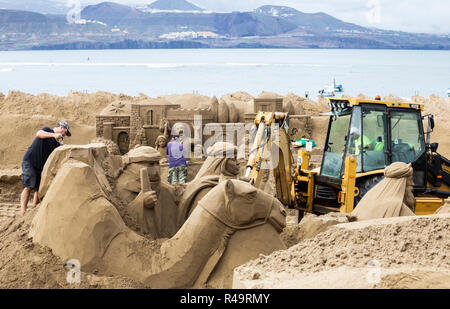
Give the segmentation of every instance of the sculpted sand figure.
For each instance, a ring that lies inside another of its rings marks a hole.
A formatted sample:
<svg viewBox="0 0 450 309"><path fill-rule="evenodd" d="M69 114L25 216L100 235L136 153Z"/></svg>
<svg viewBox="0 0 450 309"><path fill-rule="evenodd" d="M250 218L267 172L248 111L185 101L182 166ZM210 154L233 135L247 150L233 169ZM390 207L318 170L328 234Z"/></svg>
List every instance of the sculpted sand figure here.
<svg viewBox="0 0 450 309"><path fill-rule="evenodd" d="M213 188L222 181L229 179L237 179L239 172L239 164L236 159L237 153L237 147L230 143L222 142L218 142L209 148L207 152L208 156L195 178L187 184L179 205L177 224L179 228L186 220L198 204L198 201L202 198Z"/></svg>
<svg viewBox="0 0 450 309"><path fill-rule="evenodd" d="M33 220L30 232L33 241L50 248L54 254L65 260L76 259L80 261L82 269L87 272L97 271L102 274L120 274L147 284L152 288L185 288L196 287L231 288L232 273L235 267L257 257L261 254L267 255L276 250L280 250L285 248L279 234L285 225L285 213L282 205L277 199L245 182L237 180L226 180L215 187L203 198L182 227L171 239L161 242L150 242L127 227L107 194L103 184L98 178L98 171L94 166L101 167L99 160L103 161L107 160L106 146L102 148L96 144L93 152L89 146L81 148L70 147L56 153L52 158L55 173L51 177L52 181L43 178L44 182L51 182L36 215ZM146 167L142 170L150 171L152 167Z"/></svg>
<svg viewBox="0 0 450 309"><path fill-rule="evenodd" d="M116 187L119 198L128 204L127 211L130 215L143 234L151 235L155 238L170 237L174 235L176 231L177 204L172 186L168 184L161 182L159 161L161 157L159 152L152 147L144 146L131 150L128 154L124 156L124 171L117 180Z"/></svg>
<svg viewBox="0 0 450 309"><path fill-rule="evenodd" d="M351 214L359 220L363 220L402 216L414 216L413 209L415 205L415 199L413 193L413 170L411 164L407 164L402 162L395 162L385 168L384 175L385 177L363 197Z"/></svg>
<svg viewBox="0 0 450 309"><path fill-rule="evenodd" d="M155 142L155 149L159 152L161 156L160 163L166 163L167 161L167 145L169 140L167 136L163 135L159 135L161 136L158 136Z"/></svg>

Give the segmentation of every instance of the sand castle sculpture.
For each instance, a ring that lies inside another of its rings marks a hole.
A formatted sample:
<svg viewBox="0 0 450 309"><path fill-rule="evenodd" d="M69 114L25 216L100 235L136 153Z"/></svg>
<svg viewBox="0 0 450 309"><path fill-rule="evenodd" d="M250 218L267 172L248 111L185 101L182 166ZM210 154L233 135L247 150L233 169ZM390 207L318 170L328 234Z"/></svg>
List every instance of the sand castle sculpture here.
<svg viewBox="0 0 450 309"><path fill-rule="evenodd" d="M240 124L253 123L257 111L284 112L289 112L291 127L289 131L290 139L294 141L301 138L310 138L312 131L310 116L302 114L303 110L301 106L295 106L289 101L284 102L283 97L265 91L261 95L247 102L235 100L232 96L225 96L219 101L216 97L212 97L208 108L190 109L183 109L180 104L174 104L162 99L147 99L139 102L123 101L116 101L107 106L96 118L96 136L113 141L119 146L121 154L125 154L137 145L155 146L157 141L163 145L158 150L162 153L164 147L161 136L165 136L166 140L170 139L171 128L176 124L186 124L185 134L193 137L195 131L201 132L203 142L212 137L203 130L206 125L220 126L225 134L232 134ZM197 127L193 116L202 117L201 127ZM217 136L217 141L224 141L223 136ZM196 145L191 145L193 151ZM234 139L236 145L237 138Z"/></svg>
<svg viewBox="0 0 450 309"><path fill-rule="evenodd" d="M48 247L63 260L78 259L84 272L92 272L120 274L144 283L153 288L181 288L198 287L231 288L233 268L261 255L285 248L279 234L285 226L285 213L282 204L273 196L255 188L251 184L235 179L235 171L225 161L218 165L215 159L198 179L211 176L218 177L214 184L198 201L181 227L177 226L177 200L170 186L161 182L159 178L159 152L150 146L141 146L122 156L110 154L103 143L80 146L68 145L57 148L49 158L43 172L40 194L42 201L30 228L30 235L35 242ZM215 149L233 149L227 145L216 145ZM127 216L132 217L132 224L124 222Z"/></svg>

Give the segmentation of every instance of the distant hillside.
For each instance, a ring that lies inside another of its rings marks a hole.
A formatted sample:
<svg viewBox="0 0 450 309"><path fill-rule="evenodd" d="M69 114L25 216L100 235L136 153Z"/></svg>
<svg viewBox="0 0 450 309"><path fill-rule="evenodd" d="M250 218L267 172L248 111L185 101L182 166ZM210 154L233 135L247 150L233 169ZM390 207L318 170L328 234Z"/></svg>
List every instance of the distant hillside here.
<svg viewBox="0 0 450 309"><path fill-rule="evenodd" d="M26 11L12 10L0 10L0 25L5 25L9 23L44 23L48 21L48 19L45 15L38 13L30 12Z"/></svg>
<svg viewBox="0 0 450 309"><path fill-rule="evenodd" d="M33 12L14 10L6 10L0 9L0 35L4 36L3 40L8 41L8 37L12 37L13 41L29 40L38 38L41 36L51 36L55 37L59 35L70 33L78 35L84 35L84 33L93 33L103 34L105 30L104 27L98 24L92 24L80 25L68 24L65 15L46 15Z"/></svg>
<svg viewBox="0 0 450 309"><path fill-rule="evenodd" d="M46 14L66 14L71 8L67 6L67 2L63 2L59 1L60 2L49 0L0 0L0 9L8 9L24 11L31 11Z"/></svg>
<svg viewBox="0 0 450 309"><path fill-rule="evenodd" d="M304 13L290 7L268 5L262 6L250 12L235 12L229 13L199 12L200 8L184 0L158 0L142 10L113 2L105 2L85 7L81 12L81 20L68 24L66 13L53 15L21 10L0 10L0 50L32 49L51 49L124 48L320 48L385 49L419 49L450 50L450 36L408 33L363 27L342 21L324 13ZM29 5L31 0L17 0L18 5ZM37 5L44 1L36 0Z"/></svg>
<svg viewBox="0 0 450 309"><path fill-rule="evenodd" d="M256 13L267 16L277 17L292 23L299 27L315 32L336 31L336 30L359 31L367 32L369 29L353 24L344 22L325 13L304 13L292 8L284 6L278 6L267 5L259 7L255 11Z"/></svg>
<svg viewBox="0 0 450 309"><path fill-rule="evenodd" d="M274 17L259 15L252 12L231 12L233 13L214 14L214 27L219 34L227 35L236 37L255 36L268 36L281 34L295 29L296 25L282 19Z"/></svg>
<svg viewBox="0 0 450 309"><path fill-rule="evenodd" d="M187 1L183 0L159 0L154 2L147 6L149 9L164 10L171 10L190 11L201 11L205 10Z"/></svg>
<svg viewBox="0 0 450 309"><path fill-rule="evenodd" d="M81 17L84 19L101 21L110 24L123 24L127 22L134 23L132 21L147 17L145 13L141 11L131 7L111 2L105 2L95 5L90 5L84 8L81 13Z"/></svg>
<svg viewBox="0 0 450 309"><path fill-rule="evenodd" d="M96 5L91 5L82 10L81 15L82 19L95 20L100 21L109 25L125 28L129 31L134 31L143 34L157 36L165 33L183 31L211 31L218 34L232 37L277 35L295 29L297 26L280 18L262 15L251 12L218 13L208 14L182 13L161 12L159 13L146 13L130 7L108 2Z"/></svg>

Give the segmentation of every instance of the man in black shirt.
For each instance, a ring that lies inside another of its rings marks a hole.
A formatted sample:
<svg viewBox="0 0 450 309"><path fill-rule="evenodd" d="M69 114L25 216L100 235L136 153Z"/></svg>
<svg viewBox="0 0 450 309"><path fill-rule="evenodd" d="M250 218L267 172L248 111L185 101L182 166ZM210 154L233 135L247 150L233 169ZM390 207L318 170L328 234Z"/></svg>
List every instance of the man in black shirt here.
<svg viewBox="0 0 450 309"><path fill-rule="evenodd" d="M69 125L64 121L60 121L53 130L48 127L44 127L36 133L36 137L31 145L28 149L23 158L22 165L22 175L23 191L21 195L21 210L23 215L26 211L29 198L32 189L35 191L33 202L33 207L36 207L38 200L38 192L41 179L41 174L46 161L55 148L61 145L64 136L71 136Z"/></svg>

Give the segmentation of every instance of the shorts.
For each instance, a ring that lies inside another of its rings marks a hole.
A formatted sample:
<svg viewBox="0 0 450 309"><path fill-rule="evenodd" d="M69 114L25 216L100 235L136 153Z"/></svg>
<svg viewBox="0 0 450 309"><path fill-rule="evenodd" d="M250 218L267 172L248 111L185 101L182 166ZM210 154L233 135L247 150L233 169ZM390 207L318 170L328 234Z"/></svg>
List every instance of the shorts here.
<svg viewBox="0 0 450 309"><path fill-rule="evenodd" d="M168 181L170 184L181 183L186 183L187 175L187 167L185 166L176 166L178 167L169 168L168 173Z"/></svg>
<svg viewBox="0 0 450 309"><path fill-rule="evenodd" d="M23 161L22 164L22 180L23 188L30 188L35 191L38 191L39 189L41 178L41 171L36 170L28 161Z"/></svg>

